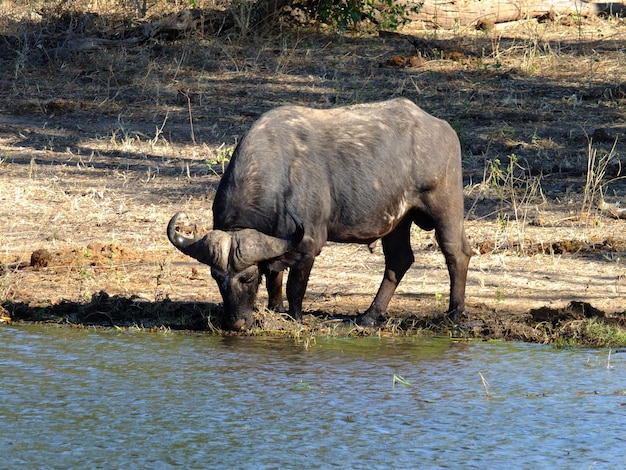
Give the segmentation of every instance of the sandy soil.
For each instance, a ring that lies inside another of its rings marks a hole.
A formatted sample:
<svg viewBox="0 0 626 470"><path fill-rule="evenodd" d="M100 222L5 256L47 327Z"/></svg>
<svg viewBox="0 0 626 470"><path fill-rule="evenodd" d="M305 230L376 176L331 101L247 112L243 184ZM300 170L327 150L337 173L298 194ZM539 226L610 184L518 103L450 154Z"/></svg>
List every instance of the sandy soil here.
<svg viewBox="0 0 626 470"><path fill-rule="evenodd" d="M165 226L173 213L182 209L207 229L211 227L210 211L213 194L229 151L261 113L286 102L324 107L404 96L452 123L463 141L468 216L466 228L474 250L467 287L468 317L461 334L538 341L583 337L585 324L598 320L624 328L624 294L626 285L624 221L599 210L594 197L602 190L608 203L619 204L626 190L620 175L626 126L623 77L626 30L619 19L592 19L576 25L566 18L554 23L522 22L490 32L441 33L420 31L371 37L345 38L298 32L245 40L204 35L140 47L103 49L50 60L35 55L5 56L0 74L0 264L0 300L5 320L40 319L81 323L160 326L207 329L219 310L220 296L207 268L177 253L165 238ZM371 254L365 246L329 244L317 259L305 300L305 324L336 328L339 320L366 310L376 291L384 269L380 247ZM448 277L432 233L415 229L412 236L416 260L389 307L390 321L380 331L393 332L423 328L448 333L452 331L440 316L447 306ZM593 187L587 183L589 155L601 162L610 156L603 178ZM259 325L267 330L284 329L289 322L260 308Z"/></svg>

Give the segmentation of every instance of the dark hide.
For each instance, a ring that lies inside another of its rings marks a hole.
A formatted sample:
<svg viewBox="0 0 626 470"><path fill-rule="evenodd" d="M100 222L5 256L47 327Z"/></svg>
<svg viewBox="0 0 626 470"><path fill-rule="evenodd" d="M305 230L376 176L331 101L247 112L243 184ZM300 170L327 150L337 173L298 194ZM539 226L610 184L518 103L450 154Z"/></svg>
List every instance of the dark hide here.
<svg viewBox="0 0 626 470"><path fill-rule="evenodd" d="M410 227L413 222L425 230L434 230L446 261L450 277L450 300L448 313L455 322L463 312L466 278L471 251L463 230L464 208L460 145L456 133L447 123L428 114L407 99L400 98L384 102L324 110L293 106L277 108L261 116L237 147L217 190L213 207L214 230L230 233L251 229L284 241L292 239L299 226L291 211L303 222L304 236L283 253L277 253L241 270L231 262L225 269L217 269L213 262L213 274L224 298L225 328L243 329L251 326L252 310L261 275L266 274L270 309L282 309L282 269L290 268L286 289L290 315L295 319L301 319L303 299L313 262L327 241L370 244L381 237L386 265L383 280L371 307L356 320L362 325L373 325L385 317L387 306L397 286L414 259L410 243ZM194 257L206 263L207 254Z"/></svg>

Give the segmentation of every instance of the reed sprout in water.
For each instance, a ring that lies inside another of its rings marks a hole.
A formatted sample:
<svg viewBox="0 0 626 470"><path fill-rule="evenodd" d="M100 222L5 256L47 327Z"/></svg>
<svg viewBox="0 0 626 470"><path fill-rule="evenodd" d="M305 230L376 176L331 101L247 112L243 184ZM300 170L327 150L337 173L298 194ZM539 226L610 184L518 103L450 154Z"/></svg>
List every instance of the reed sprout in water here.
<svg viewBox="0 0 626 470"><path fill-rule="evenodd" d="M479 372L479 374L481 378L483 386L485 390L485 397L490 398L491 396L490 392L489 391L489 384L481 372Z"/></svg>

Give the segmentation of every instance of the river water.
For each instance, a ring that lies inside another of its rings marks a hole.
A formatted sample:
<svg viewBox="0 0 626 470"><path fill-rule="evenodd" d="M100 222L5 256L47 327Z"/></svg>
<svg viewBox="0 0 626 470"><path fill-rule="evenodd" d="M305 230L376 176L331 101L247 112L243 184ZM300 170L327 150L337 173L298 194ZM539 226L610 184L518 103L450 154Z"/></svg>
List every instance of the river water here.
<svg viewBox="0 0 626 470"><path fill-rule="evenodd" d="M485 343L423 338L385 339L319 339L306 350L289 339L82 330L41 326L0 327L0 469L134 468L159 469L403 468L526 469L623 469L626 464L626 351L564 349L510 342Z"/></svg>

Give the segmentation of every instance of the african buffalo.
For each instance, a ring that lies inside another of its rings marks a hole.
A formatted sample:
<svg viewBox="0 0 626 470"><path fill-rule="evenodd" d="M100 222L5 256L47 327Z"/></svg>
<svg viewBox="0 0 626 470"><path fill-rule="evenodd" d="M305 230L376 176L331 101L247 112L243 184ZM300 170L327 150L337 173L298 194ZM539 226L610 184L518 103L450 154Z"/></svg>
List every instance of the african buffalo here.
<svg viewBox="0 0 626 470"><path fill-rule="evenodd" d="M262 274L266 276L270 310L283 309L282 288L282 271L290 267L286 290L290 317L301 320L303 299L314 260L327 241L370 244L381 237L385 261L385 272L380 288L370 307L356 319L360 325L373 325L383 318L394 291L414 259L410 241L410 227L413 222L425 230L433 230L445 257L450 278L449 316L455 322L464 311L465 285L471 250L463 229L464 207L460 144L456 134L449 124L428 114L409 100L400 98L387 101L323 110L297 106L283 106L263 114L238 145L218 187L213 206L213 230L204 236L189 237L179 231L184 214L174 214L167 228L169 240L182 252L210 266L224 301L222 328L242 330L254 325L253 308Z"/></svg>

